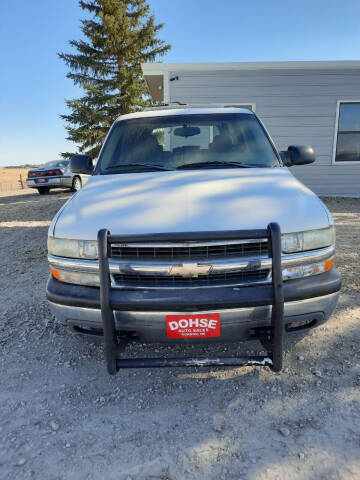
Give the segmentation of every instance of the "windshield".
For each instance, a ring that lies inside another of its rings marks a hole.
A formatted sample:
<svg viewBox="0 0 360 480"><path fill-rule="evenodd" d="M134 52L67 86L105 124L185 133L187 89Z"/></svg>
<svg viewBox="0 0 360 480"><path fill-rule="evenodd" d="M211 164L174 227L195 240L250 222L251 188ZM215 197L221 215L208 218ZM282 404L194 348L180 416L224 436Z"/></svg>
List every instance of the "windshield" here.
<svg viewBox="0 0 360 480"><path fill-rule="evenodd" d="M54 167L65 168L68 166L69 162L70 161L64 160L52 161L48 162L43 165L44 168L50 167Z"/></svg>
<svg viewBox="0 0 360 480"><path fill-rule="evenodd" d="M278 166L279 162L274 149L262 126L254 115L245 113L233 114L201 114L143 117L127 120L122 120L115 123L109 134L98 162L96 173L104 174L109 173L123 173L150 169L185 169L237 167L269 167Z"/></svg>

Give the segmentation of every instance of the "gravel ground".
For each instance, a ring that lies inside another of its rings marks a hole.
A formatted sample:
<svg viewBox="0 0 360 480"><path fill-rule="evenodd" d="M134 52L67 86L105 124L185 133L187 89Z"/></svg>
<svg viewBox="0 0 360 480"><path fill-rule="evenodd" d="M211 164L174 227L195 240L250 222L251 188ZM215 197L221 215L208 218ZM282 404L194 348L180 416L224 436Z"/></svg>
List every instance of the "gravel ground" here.
<svg viewBox="0 0 360 480"><path fill-rule="evenodd" d="M215 479L245 480L280 479L360 479L360 360L359 356L360 324L360 199L325 199L337 222L337 264L343 276L342 296L337 311L326 325L314 330L306 337L296 337L285 357L286 370L280 375L259 368L126 370L111 378L105 372L102 347L71 334L58 324L48 311L45 295L45 284L48 274L46 255L46 235L50 220L70 194L58 192L43 197L32 193L0 197L1 282L0 287L0 479L58 480L63 479L150 480ZM229 352L259 350L257 344L249 343L225 347ZM146 354L169 354L169 347L145 346ZM143 346L135 345L128 348L129 354L140 355ZM205 350L213 353L222 346L211 346ZM201 354L202 346L186 349Z"/></svg>

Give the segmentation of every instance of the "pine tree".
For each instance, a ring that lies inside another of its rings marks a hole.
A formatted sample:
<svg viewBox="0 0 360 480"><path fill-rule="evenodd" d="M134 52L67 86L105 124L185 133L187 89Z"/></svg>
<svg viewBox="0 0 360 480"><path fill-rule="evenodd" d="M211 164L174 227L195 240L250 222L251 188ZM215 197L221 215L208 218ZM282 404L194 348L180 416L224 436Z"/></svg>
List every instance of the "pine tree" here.
<svg viewBox="0 0 360 480"><path fill-rule="evenodd" d="M80 7L91 16L81 21L84 40L70 40L70 44L78 53L60 53L59 57L64 60L71 71L66 75L85 91L83 96L78 99L64 100L72 113L60 116L67 122L68 139L78 144L79 150L94 157L98 155L103 139L112 123L119 115L135 111L146 104L147 88L142 76L141 63L155 60L170 50L170 46L156 36L163 24L155 24L155 19L146 0L79 0ZM66 157L72 155L68 152L61 155Z"/></svg>

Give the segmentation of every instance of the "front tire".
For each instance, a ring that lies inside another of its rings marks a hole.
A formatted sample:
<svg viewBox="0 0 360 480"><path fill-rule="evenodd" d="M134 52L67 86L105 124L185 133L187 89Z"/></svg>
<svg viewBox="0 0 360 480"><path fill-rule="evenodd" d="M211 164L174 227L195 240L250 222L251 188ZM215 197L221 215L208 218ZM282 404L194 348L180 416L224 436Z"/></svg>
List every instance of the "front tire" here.
<svg viewBox="0 0 360 480"><path fill-rule="evenodd" d="M50 188L48 187L41 187L43 188L39 188L37 189L39 194L42 195L49 193Z"/></svg>
<svg viewBox="0 0 360 480"><path fill-rule="evenodd" d="M76 192L81 189L82 185L82 181L81 181L80 177L77 176L73 178L72 184L71 191Z"/></svg>

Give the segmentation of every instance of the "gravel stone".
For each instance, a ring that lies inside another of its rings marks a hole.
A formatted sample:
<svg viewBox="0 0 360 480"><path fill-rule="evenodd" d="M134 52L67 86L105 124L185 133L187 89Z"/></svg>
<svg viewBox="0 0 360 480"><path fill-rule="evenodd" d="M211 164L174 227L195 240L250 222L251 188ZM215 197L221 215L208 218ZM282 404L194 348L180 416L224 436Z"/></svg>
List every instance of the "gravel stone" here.
<svg viewBox="0 0 360 480"><path fill-rule="evenodd" d="M286 427L281 427L280 429L279 427L279 432L284 436L286 437L290 435L290 430Z"/></svg>
<svg viewBox="0 0 360 480"><path fill-rule="evenodd" d="M53 431L55 431L59 430L60 426L58 423L54 422L50 422L50 426Z"/></svg>
<svg viewBox="0 0 360 480"><path fill-rule="evenodd" d="M224 430L225 426L225 418L223 414L219 413L218 413L214 415L213 420L213 429L217 432L221 432Z"/></svg>

